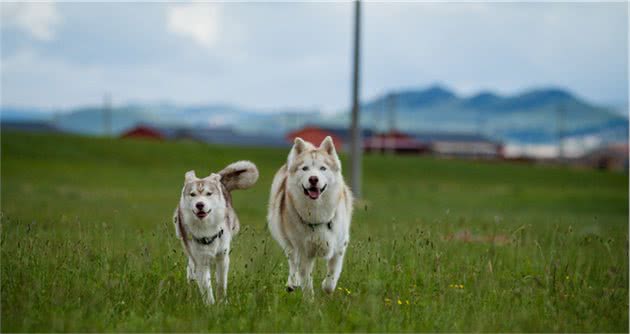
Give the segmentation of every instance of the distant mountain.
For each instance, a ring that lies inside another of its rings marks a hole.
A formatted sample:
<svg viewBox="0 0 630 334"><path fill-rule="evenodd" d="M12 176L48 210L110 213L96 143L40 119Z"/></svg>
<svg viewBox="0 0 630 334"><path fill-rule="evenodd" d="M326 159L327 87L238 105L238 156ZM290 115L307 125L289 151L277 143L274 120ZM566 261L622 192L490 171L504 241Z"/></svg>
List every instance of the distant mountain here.
<svg viewBox="0 0 630 334"><path fill-rule="evenodd" d="M457 98L454 93L440 86L433 86L425 90L410 90L397 92L387 96L388 97L395 97L396 108L425 108L444 103ZM387 101L381 98L363 106L368 109L382 107Z"/></svg>
<svg viewBox="0 0 630 334"><path fill-rule="evenodd" d="M502 101L501 97L491 92L482 92L473 96L462 101L462 106L466 108L477 109L486 108L490 108L498 104Z"/></svg>
<svg viewBox="0 0 630 334"><path fill-rule="evenodd" d="M592 105L564 90L555 88L531 90L511 96L503 96L487 91L468 97L459 97L454 93L440 86L433 86L425 89L391 92L363 104L362 115L363 126L382 130L387 130L392 114L395 121L395 127L404 131L449 131L482 133L501 140L519 143L554 143L561 132L564 137L579 135L605 133L607 140L627 140L628 119L609 109ZM349 115L339 114L338 122L349 122ZM395 106L391 114L390 106ZM611 127L616 130L610 132Z"/></svg>
<svg viewBox="0 0 630 334"><path fill-rule="evenodd" d="M0 110L0 120L5 120L23 122L28 122L51 121L53 118L53 114L49 112L43 111L38 109L30 108L1 107Z"/></svg>
<svg viewBox="0 0 630 334"><path fill-rule="evenodd" d="M490 107L496 110L512 111L525 110L544 107L550 105L559 105L579 101L569 93L565 91L557 89L541 89L526 92L509 98L502 99Z"/></svg>
<svg viewBox="0 0 630 334"><path fill-rule="evenodd" d="M596 137L604 141L622 141L628 138L628 118L609 108L594 106L565 90L556 88L535 89L509 96L500 95L490 91L480 92L471 96L462 97L442 86L435 85L424 89L410 89L390 92L362 104L361 122L363 127L379 131L389 130L390 119L394 119L395 127L399 130L411 132L434 131L480 133L512 144L556 143L560 133L564 137ZM281 136L289 131L307 124L318 124L337 127L349 125L349 113L344 111L332 114L324 114L314 110L290 110L276 111L254 110L219 104L184 106L164 104L135 104L113 108L111 112L113 133L120 133L139 123L201 127L226 126L244 134L262 134ZM53 121L58 128L72 132L98 135L104 132L104 109L97 107L88 107L62 112L52 113L34 109L1 108L0 115L3 120L22 120Z"/></svg>

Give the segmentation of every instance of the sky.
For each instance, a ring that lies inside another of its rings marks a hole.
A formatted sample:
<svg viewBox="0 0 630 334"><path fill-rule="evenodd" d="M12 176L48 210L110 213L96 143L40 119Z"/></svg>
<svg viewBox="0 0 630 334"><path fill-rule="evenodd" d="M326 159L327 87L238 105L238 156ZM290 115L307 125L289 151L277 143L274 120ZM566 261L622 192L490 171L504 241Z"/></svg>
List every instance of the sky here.
<svg viewBox="0 0 630 334"><path fill-rule="evenodd" d="M113 104L144 103L168 103L190 105L223 103L273 112L290 108L329 111L347 109L351 101L353 4L346 2L309 3L4 3L0 4L1 68L0 106L33 107L51 110L101 104L106 93L111 94ZM601 104L621 104L628 100L628 8L626 3L502 3L371 2L363 4L361 99L368 100L395 89L420 89L438 83L464 96L487 90L507 95L538 87L562 87L591 102Z"/></svg>

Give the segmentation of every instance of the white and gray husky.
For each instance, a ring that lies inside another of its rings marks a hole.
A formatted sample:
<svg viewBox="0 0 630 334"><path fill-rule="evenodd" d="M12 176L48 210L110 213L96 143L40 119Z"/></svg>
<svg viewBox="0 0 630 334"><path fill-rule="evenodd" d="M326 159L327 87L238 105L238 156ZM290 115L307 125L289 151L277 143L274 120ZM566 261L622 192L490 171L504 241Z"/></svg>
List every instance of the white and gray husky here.
<svg viewBox="0 0 630 334"><path fill-rule="evenodd" d="M173 220L178 237L181 241L188 259L187 276L188 280L196 280L205 303L214 304L215 300L212 292L210 266L213 263L216 267L217 296L222 299L226 298L229 263L230 245L232 237L239 231L239 221L232 205L231 191L237 189L245 189L254 185L258 178L258 171L255 165L248 161L239 161L228 166L217 174L213 173L202 179L197 178L194 171L190 171L185 174L185 181L179 204L175 212Z"/></svg>
<svg viewBox="0 0 630 334"><path fill-rule="evenodd" d="M349 240L349 231L352 217L353 201L351 191L345 183L341 171L341 164L331 137L326 137L318 148L300 138L295 139L286 164L282 166L275 176L272 184L268 212L268 224L271 234L283 249L288 259L289 274L286 286L289 292L300 286L306 296L313 296L312 271L315 259L322 256L327 262L327 274L322 283L322 289L329 294L335 290L342 268L344 256Z"/></svg>

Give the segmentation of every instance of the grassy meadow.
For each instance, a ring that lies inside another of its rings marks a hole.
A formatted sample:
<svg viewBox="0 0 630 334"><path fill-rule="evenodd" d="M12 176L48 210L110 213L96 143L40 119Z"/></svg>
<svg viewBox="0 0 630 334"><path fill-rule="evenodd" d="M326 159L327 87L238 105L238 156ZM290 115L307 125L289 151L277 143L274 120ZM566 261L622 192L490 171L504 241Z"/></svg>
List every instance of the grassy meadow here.
<svg viewBox="0 0 630 334"><path fill-rule="evenodd" d="M315 301L303 302L300 291L289 294L284 289L288 269L284 256L268 232L265 219L268 194L273 175L284 161L289 150L215 147L189 142L180 143L1 133L1 332L10 332L175 331L250 332L331 332L350 331L373 332L466 331L519 332L628 332L628 178L626 174L500 163L463 161L407 156L366 156L364 162L364 200L358 203L351 230L351 240L337 292L330 297L318 289L324 274L324 263L318 260L314 275ZM234 203L243 228L234 241L229 279L229 304L205 307L195 284L186 283L186 261L171 224L186 170L196 169L198 176L221 169L230 162L248 158L259 166L260 180L251 190L234 192Z"/></svg>

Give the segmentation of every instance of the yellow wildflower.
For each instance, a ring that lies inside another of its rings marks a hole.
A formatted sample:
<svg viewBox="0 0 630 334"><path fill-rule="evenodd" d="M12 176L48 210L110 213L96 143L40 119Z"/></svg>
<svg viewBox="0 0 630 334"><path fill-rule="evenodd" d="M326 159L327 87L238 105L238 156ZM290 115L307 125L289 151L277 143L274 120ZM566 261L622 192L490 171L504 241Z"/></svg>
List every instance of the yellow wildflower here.
<svg viewBox="0 0 630 334"><path fill-rule="evenodd" d="M399 304L397 305L402 305L402 302L399 298L397 302Z"/></svg>

